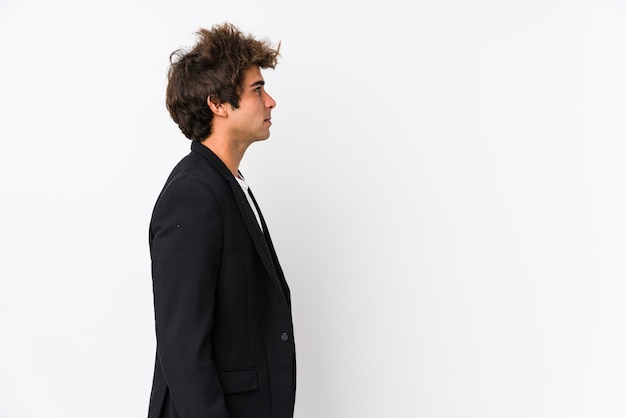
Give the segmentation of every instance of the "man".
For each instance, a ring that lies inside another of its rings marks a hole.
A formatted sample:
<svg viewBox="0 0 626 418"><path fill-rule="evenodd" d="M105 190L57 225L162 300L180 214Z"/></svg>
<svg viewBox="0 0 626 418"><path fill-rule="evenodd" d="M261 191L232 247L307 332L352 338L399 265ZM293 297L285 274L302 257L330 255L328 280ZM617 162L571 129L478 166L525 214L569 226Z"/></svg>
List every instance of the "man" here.
<svg viewBox="0 0 626 418"><path fill-rule="evenodd" d="M186 137L192 140L191 151L173 170L156 202L150 225L150 239L157 346L155 369L148 416L152 418L293 418L295 394L295 348L293 339L290 294L262 214L238 167L249 144L270 137L271 111L277 104L265 90L261 69L276 67L279 51L266 42L244 34L229 23L198 31L198 42L189 50L178 50L172 53L166 95L167 109Z"/></svg>

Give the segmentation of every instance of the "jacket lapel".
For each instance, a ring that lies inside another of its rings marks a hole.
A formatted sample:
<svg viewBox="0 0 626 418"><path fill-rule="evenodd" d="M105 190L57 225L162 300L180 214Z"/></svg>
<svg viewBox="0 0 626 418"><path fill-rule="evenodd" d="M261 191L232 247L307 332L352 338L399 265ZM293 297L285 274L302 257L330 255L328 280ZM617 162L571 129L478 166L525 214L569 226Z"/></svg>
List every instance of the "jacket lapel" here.
<svg viewBox="0 0 626 418"><path fill-rule="evenodd" d="M192 141L192 151L195 151L206 157L223 177L227 180L230 186L241 214L248 230L265 268L283 302L289 307L288 297L286 297L277 268L274 263L275 255L272 255L273 247L262 231L243 191L236 179L220 159L208 148L196 141ZM267 226L260 210L251 192L250 194L259 214L263 228L268 237Z"/></svg>
<svg viewBox="0 0 626 418"><path fill-rule="evenodd" d="M259 206L250 188L248 190L251 198L258 212L262 227L263 234L265 239L265 242L269 249L269 253L271 257L273 265L277 274L277 278L281 288L283 292L283 295L287 302L288 306L291 306L290 297L290 292L287 284L281 267L277 257L276 252L271 239L270 233Z"/></svg>

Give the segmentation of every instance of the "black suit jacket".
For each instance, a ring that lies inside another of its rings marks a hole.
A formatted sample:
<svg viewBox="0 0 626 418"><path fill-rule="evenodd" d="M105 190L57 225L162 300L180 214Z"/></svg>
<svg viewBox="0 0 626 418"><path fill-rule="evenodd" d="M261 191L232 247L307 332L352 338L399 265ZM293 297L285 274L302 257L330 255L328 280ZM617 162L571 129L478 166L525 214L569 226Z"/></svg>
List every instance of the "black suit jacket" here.
<svg viewBox="0 0 626 418"><path fill-rule="evenodd" d="M292 418L295 395L295 350L292 327L290 294L264 220L261 214L262 231L242 189L235 178L219 158L205 146L194 140L190 152L173 170L156 202L152 217L149 236L152 266L157 351L148 418Z"/></svg>

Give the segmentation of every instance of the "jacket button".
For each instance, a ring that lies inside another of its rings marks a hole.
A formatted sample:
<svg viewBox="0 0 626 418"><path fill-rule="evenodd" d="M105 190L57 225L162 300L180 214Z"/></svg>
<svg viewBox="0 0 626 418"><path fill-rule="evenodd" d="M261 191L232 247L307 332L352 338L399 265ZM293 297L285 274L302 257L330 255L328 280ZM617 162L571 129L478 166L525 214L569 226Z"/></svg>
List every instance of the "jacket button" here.
<svg viewBox="0 0 626 418"><path fill-rule="evenodd" d="M288 341L289 337L287 333L282 333L280 339L284 342Z"/></svg>

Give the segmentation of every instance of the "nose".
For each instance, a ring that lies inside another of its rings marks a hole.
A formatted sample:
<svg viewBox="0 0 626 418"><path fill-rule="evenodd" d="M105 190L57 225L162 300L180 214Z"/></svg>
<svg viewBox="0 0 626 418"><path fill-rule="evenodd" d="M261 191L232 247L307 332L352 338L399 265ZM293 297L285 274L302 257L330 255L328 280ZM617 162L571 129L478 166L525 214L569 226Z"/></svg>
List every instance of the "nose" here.
<svg viewBox="0 0 626 418"><path fill-rule="evenodd" d="M266 93L267 97L266 98L266 106L271 109L272 109L276 107L276 102L270 95Z"/></svg>

